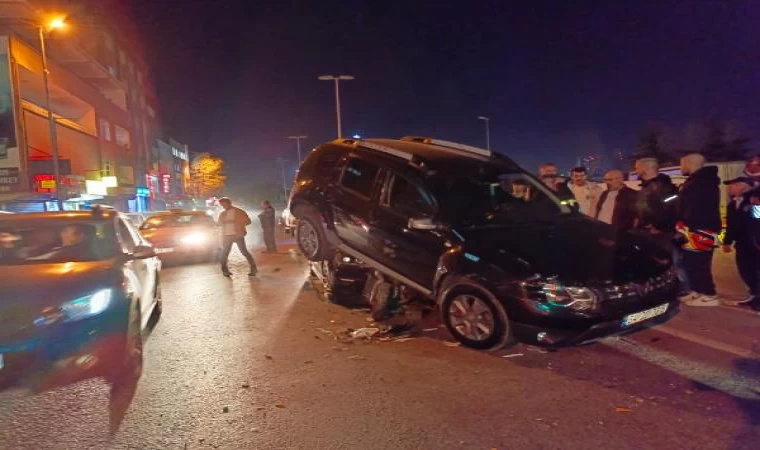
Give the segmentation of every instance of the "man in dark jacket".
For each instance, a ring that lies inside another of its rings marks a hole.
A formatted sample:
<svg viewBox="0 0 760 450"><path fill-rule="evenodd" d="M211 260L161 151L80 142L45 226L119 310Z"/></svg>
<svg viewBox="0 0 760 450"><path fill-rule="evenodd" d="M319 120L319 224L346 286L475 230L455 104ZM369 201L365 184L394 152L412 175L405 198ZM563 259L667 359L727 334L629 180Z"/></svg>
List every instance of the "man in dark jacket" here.
<svg viewBox="0 0 760 450"><path fill-rule="evenodd" d="M667 175L659 173L659 164L655 158L643 158L636 161L635 166L635 171L641 181L641 189L638 193L635 206L636 212L636 228L647 230L654 235L664 233L669 236L665 240L669 241L675 226L675 217L676 201L678 190Z"/></svg>
<svg viewBox="0 0 760 450"><path fill-rule="evenodd" d="M631 230L634 226L636 218L635 205L637 196L637 192L625 185L623 172L619 170L610 170L605 174L603 179L607 186L607 190L600 195L596 211L596 219L614 226L619 230L624 231Z"/></svg>
<svg viewBox="0 0 760 450"><path fill-rule="evenodd" d="M574 194L569 188L567 184L558 174L558 167L553 163L544 163L539 168L539 180L551 189L560 200L569 204L574 207L578 207Z"/></svg>
<svg viewBox="0 0 760 450"><path fill-rule="evenodd" d="M702 154L692 153L681 158L681 172L689 177L681 187L678 200L677 230L681 233L679 243L684 266L692 292L683 301L690 306L720 306L720 301L716 294L712 273L712 258L721 228L719 179L717 166L705 166L705 158Z"/></svg>
<svg viewBox="0 0 760 450"><path fill-rule="evenodd" d="M741 277L749 289L750 296L738 304L752 304L760 302L760 250L756 246L751 232L753 224L752 209L749 194L754 183L752 179L747 177L741 177L723 182L728 186L729 200L727 207L727 215L726 232L724 240L723 251L729 254L734 248L736 252L735 258L738 270Z"/></svg>
<svg viewBox="0 0 760 450"><path fill-rule="evenodd" d="M267 249L266 253L276 253L275 228L275 210L269 201L265 200L262 205L263 210L258 216L260 221L263 234L263 238Z"/></svg>

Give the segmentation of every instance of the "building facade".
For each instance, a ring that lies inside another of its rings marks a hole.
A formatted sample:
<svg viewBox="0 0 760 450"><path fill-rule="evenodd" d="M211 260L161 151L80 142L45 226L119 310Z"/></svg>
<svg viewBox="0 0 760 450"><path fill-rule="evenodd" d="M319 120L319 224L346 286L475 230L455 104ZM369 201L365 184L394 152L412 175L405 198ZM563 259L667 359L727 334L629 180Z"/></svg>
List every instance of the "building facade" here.
<svg viewBox="0 0 760 450"><path fill-rule="evenodd" d="M47 19L44 14L47 1L5 0L0 3L0 209L17 210L47 210L59 208L56 197L64 200L59 204L65 209L83 209L94 203L109 204L123 211L146 211L161 193L151 187L152 176L163 176L154 154L161 128L155 96L148 77L148 68L133 46L102 19L93 16L84 24L71 23L69 30L44 30L48 68L49 104L54 118L61 178L59 187L54 177L53 142L46 99L39 28ZM166 171L172 176L177 171Z"/></svg>

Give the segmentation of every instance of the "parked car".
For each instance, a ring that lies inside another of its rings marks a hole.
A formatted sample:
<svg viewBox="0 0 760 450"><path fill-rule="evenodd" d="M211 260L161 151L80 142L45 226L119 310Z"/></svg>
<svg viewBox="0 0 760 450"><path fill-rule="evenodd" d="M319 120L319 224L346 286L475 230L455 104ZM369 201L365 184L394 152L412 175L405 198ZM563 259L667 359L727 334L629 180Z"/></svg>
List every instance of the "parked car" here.
<svg viewBox="0 0 760 450"><path fill-rule="evenodd" d="M669 254L642 237L626 233L572 211L545 186L505 156L482 149L436 139L411 137L398 140L337 140L325 144L310 153L299 170L290 205L297 222L295 239L304 255L311 261L329 261L336 252L355 258L392 284L437 302L446 328L464 345L481 349L497 349L516 340L550 346L573 345L665 320L678 312L677 283Z"/></svg>
<svg viewBox="0 0 760 450"><path fill-rule="evenodd" d="M295 229L295 217L291 213L289 207L286 207L281 214L281 218L280 222L284 229L287 234L293 234Z"/></svg>
<svg viewBox="0 0 760 450"><path fill-rule="evenodd" d="M206 212L202 211L170 210L153 214L141 225L140 230L143 236L155 247L158 254L164 260L185 262L189 260L193 261L210 261L215 260L219 252L220 244L215 222Z"/></svg>
<svg viewBox="0 0 760 450"><path fill-rule="evenodd" d="M366 300L363 296L365 285L369 276L369 270L363 263L355 258L336 252L333 257L327 260L316 262L310 262L310 273L313 279L321 284L326 298L330 302L343 304L349 306L365 306Z"/></svg>
<svg viewBox="0 0 760 450"><path fill-rule="evenodd" d="M0 292L0 388L34 379L41 380L43 386L62 384L91 376L104 376L116 386L139 375L142 364L142 335L152 317L156 318L161 314L160 263L149 243L142 238L135 227L123 216L113 211L94 209L93 211L36 213L5 215L0 216L0 279L4 280Z"/></svg>

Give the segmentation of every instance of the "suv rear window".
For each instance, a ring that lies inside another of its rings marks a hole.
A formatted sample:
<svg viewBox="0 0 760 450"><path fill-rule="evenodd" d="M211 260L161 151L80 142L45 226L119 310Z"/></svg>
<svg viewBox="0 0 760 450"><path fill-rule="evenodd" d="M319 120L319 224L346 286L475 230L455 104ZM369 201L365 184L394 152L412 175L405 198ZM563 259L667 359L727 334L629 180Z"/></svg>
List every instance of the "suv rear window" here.
<svg viewBox="0 0 760 450"><path fill-rule="evenodd" d="M341 179L341 184L346 188L366 197L370 197L376 176L378 172L379 168L373 164L358 158L352 158L348 163Z"/></svg>

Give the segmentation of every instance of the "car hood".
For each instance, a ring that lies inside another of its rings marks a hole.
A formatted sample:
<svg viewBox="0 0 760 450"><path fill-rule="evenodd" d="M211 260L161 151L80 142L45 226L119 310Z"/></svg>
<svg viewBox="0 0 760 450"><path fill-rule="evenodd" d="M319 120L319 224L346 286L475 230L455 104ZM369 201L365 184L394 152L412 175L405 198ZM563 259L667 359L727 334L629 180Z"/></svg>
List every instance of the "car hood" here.
<svg viewBox="0 0 760 450"><path fill-rule="evenodd" d="M462 233L465 238L465 248L468 253L480 255L490 263L505 270L513 271L518 266L525 275L539 274L543 277L556 276L564 282L589 284L611 282L617 283L640 282L660 274L671 266L670 254L646 238L618 230L604 223L577 216L571 216L550 223L534 224L522 224L466 230Z"/></svg>
<svg viewBox="0 0 760 450"><path fill-rule="evenodd" d="M72 262L53 264L30 264L10 266L0 266L0 275L4 280L13 280L0 291L0 315L12 309L27 308L38 311L47 306L56 306L63 302L89 294L103 288L121 285L123 274L115 259L93 262Z"/></svg>

